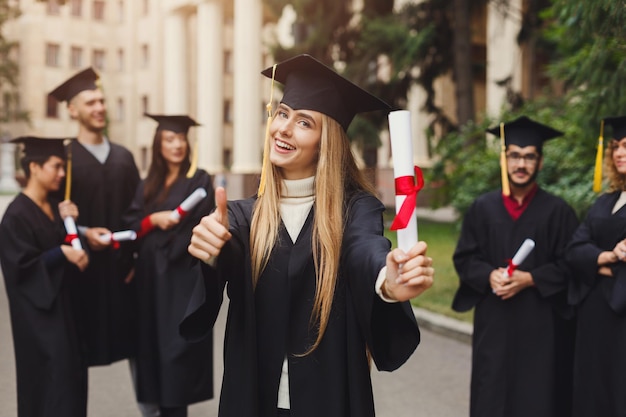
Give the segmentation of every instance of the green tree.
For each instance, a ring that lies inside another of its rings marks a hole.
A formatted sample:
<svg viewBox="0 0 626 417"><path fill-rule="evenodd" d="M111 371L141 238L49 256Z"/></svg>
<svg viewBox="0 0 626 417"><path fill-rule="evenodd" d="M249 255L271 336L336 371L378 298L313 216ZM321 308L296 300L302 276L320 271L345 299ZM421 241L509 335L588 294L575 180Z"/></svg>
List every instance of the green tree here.
<svg viewBox="0 0 626 417"><path fill-rule="evenodd" d="M0 93L2 97L0 104L0 122L28 121L28 113L19 109L19 97L18 93L19 73L19 67L13 55L17 43L6 38L3 28L7 22L18 17L20 13L18 8L12 5L9 0L0 0Z"/></svg>

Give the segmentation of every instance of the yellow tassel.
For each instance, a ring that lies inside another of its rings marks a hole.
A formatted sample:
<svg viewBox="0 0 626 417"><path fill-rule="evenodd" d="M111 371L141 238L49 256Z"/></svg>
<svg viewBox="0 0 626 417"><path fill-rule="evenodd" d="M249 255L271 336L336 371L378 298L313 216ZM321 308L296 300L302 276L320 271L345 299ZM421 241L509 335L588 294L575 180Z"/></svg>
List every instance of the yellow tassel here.
<svg viewBox="0 0 626 417"><path fill-rule="evenodd" d="M504 123L500 123L500 134L501 148L500 159L501 171L502 193L503 195L508 197L510 194L510 190L508 176L508 171L507 167L505 142Z"/></svg>
<svg viewBox="0 0 626 417"><path fill-rule="evenodd" d="M604 119L601 122L600 134L598 140L596 158L594 170L593 187L593 191L597 193L601 192L602 186L602 167L604 154L603 147L603 135Z"/></svg>
<svg viewBox="0 0 626 417"><path fill-rule="evenodd" d="M256 196L260 197L264 194L266 186L267 178L267 172L269 168L270 170L269 163L270 141L270 127L272 116L272 106L274 86L275 73L277 64L272 67L272 73L270 97L269 101L266 106L266 109L268 113L266 124L263 152L263 156L261 173L258 191Z"/></svg>
<svg viewBox="0 0 626 417"><path fill-rule="evenodd" d="M71 142L67 147L67 151L66 172L66 177L65 196L65 200L70 200L71 192L72 170L72 163Z"/></svg>
<svg viewBox="0 0 626 417"><path fill-rule="evenodd" d="M186 175L187 178L192 178L195 174L197 170L198 160L198 153L197 149L198 145L197 143L196 146L191 149L192 154L191 157L191 161L190 166Z"/></svg>

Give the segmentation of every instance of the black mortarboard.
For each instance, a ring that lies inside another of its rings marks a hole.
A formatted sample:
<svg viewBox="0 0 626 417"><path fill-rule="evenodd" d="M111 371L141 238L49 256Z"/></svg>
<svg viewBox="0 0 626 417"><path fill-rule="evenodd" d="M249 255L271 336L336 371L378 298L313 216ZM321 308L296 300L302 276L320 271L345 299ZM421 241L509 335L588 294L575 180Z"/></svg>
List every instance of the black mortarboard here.
<svg viewBox="0 0 626 417"><path fill-rule="evenodd" d="M52 96L60 102L66 101L68 102L79 93L85 90L94 90L99 88L98 83L99 75L90 67L72 76L52 91L50 94Z"/></svg>
<svg viewBox="0 0 626 417"><path fill-rule="evenodd" d="M276 65L274 79L284 85L284 94L281 102L296 110L311 110L320 112L334 119L346 130L354 117L358 113L380 110L390 110L391 108L388 104L354 84L311 56L304 54L289 59ZM264 70L262 74L272 79L273 66Z"/></svg>
<svg viewBox="0 0 626 417"><path fill-rule="evenodd" d="M144 115L153 119L158 122L157 131L162 130L168 130L172 131L176 133L183 133L187 134L190 127L195 126L200 126L197 122L190 117L186 115L155 115L144 113Z"/></svg>
<svg viewBox="0 0 626 417"><path fill-rule="evenodd" d="M29 158L32 157L42 157L47 158L51 156L56 156L65 160L65 151L64 142L67 138L45 138L29 136L23 136L11 140L10 142L23 145L23 150L25 157Z"/></svg>
<svg viewBox="0 0 626 417"><path fill-rule="evenodd" d="M540 123L536 122L525 116L523 116L504 124L504 129L505 145L513 144L522 147L531 146L535 146L540 152L544 141L563 135L563 132L559 131ZM488 132L500 137L500 126L486 130Z"/></svg>
<svg viewBox="0 0 626 417"><path fill-rule="evenodd" d="M605 125L611 126L612 130L612 138L618 141L626 137L626 116L620 116L616 117L608 117L603 119Z"/></svg>

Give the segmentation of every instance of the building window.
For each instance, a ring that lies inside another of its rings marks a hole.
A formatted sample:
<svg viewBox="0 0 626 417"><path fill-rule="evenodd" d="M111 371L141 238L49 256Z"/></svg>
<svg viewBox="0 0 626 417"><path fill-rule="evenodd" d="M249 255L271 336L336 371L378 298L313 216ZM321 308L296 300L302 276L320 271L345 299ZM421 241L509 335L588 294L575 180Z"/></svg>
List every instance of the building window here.
<svg viewBox="0 0 626 417"><path fill-rule="evenodd" d="M232 74L233 72L233 55L231 51L225 51L224 54L224 73L227 74Z"/></svg>
<svg viewBox="0 0 626 417"><path fill-rule="evenodd" d="M224 100L223 111L223 122L227 124L231 124L232 122L232 104L230 100Z"/></svg>
<svg viewBox="0 0 626 417"><path fill-rule="evenodd" d="M58 0L48 0L47 2L46 0L47 8L47 14L50 15L59 15L60 13L60 5Z"/></svg>
<svg viewBox="0 0 626 417"><path fill-rule="evenodd" d="M55 98L50 95L47 95L46 102L46 117L49 118L58 118L58 102Z"/></svg>
<svg viewBox="0 0 626 417"><path fill-rule="evenodd" d="M141 107L142 111L141 112L143 117L144 112L145 113L149 113L149 100L147 95L145 95L141 97Z"/></svg>
<svg viewBox="0 0 626 417"><path fill-rule="evenodd" d="M82 0L71 0L70 11L71 16L77 17L81 17L82 15Z"/></svg>
<svg viewBox="0 0 626 417"><path fill-rule="evenodd" d="M60 46L57 44L48 43L46 46L46 65L53 67L59 67L60 63Z"/></svg>
<svg viewBox="0 0 626 417"><path fill-rule="evenodd" d="M73 46L72 48L71 46L70 59L70 67L73 68L82 68L83 64L83 52L82 48Z"/></svg>
<svg viewBox="0 0 626 417"><path fill-rule="evenodd" d="M121 122L124 121L125 117L125 108L124 99L122 98L118 98L117 103L117 121Z"/></svg>
<svg viewBox="0 0 626 417"><path fill-rule="evenodd" d="M125 63L125 57L124 50L120 48L117 52L117 58L118 63L117 67L119 71L124 71Z"/></svg>
<svg viewBox="0 0 626 417"><path fill-rule="evenodd" d="M149 164L148 157L149 153L147 147L144 146L140 148L140 152L141 170L145 172L148 168L148 162Z"/></svg>
<svg viewBox="0 0 626 417"><path fill-rule="evenodd" d="M95 0L93 3L93 19L96 20L104 20L105 6L105 2L101 0Z"/></svg>
<svg viewBox="0 0 626 417"><path fill-rule="evenodd" d="M92 66L101 71L105 70L105 51L103 50L98 49L93 51L93 52Z"/></svg>
<svg viewBox="0 0 626 417"><path fill-rule="evenodd" d="M141 64L143 69L145 69L149 68L149 58L150 60L149 51L149 47L146 43L141 46L141 60L142 58Z"/></svg>
<svg viewBox="0 0 626 417"><path fill-rule="evenodd" d="M119 23L123 23L124 21L124 1L120 0L118 3L118 21Z"/></svg>

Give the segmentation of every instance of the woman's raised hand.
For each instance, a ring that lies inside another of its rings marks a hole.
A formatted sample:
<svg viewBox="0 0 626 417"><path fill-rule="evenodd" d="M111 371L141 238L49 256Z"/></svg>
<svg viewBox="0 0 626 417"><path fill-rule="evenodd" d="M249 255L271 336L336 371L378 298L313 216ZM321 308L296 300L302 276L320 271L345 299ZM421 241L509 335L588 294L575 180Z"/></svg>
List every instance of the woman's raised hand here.
<svg viewBox="0 0 626 417"><path fill-rule="evenodd" d="M229 227L226 190L222 187L217 187L215 191L216 210L209 215L202 218L199 224L194 227L190 244L187 249L191 255L207 263L213 258L218 256L223 246L232 236L229 231Z"/></svg>

